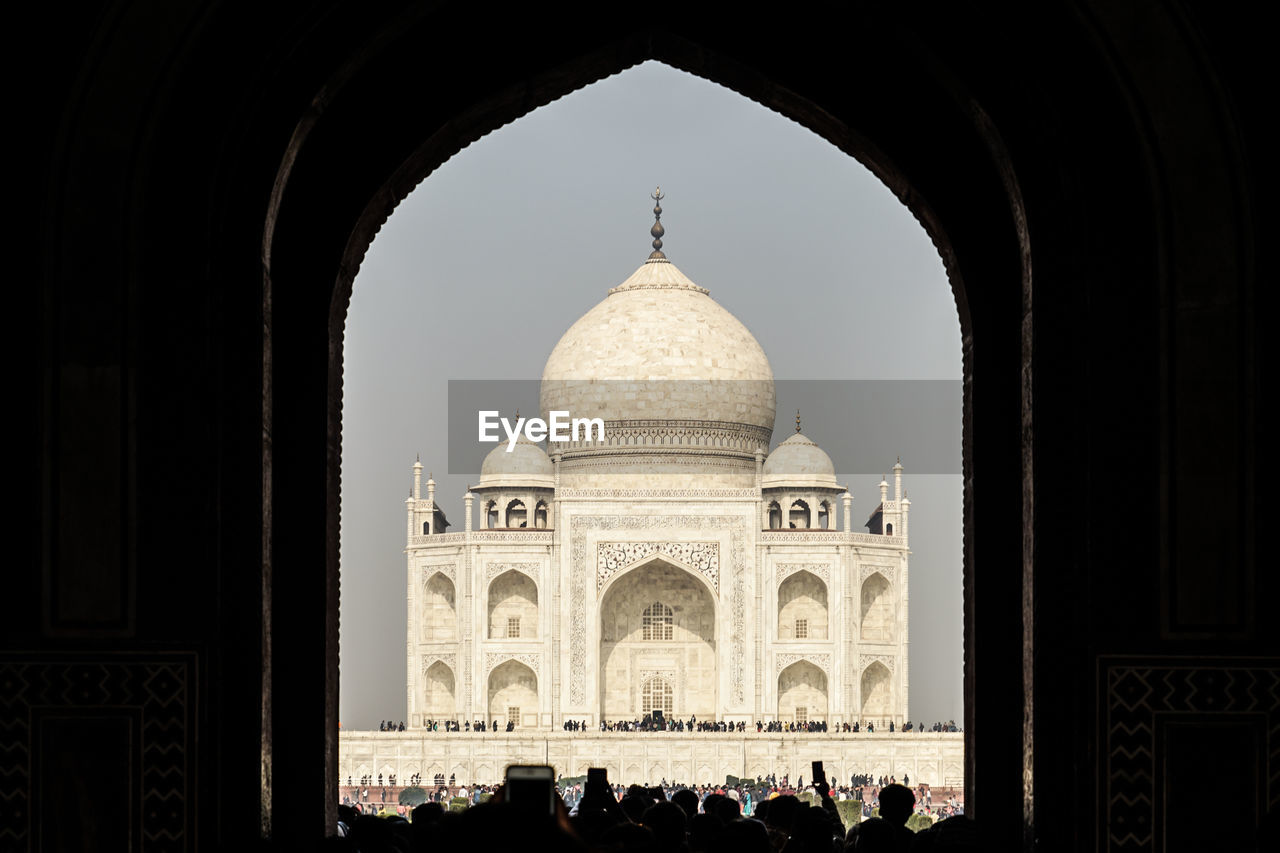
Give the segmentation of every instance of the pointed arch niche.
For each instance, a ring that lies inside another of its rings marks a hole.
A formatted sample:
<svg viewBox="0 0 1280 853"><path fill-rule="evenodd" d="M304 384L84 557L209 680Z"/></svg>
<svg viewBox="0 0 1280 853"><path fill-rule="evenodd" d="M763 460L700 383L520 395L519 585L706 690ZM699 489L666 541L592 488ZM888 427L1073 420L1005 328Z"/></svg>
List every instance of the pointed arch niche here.
<svg viewBox="0 0 1280 853"><path fill-rule="evenodd" d="M802 570L793 573L780 584L778 590L778 638L782 640L826 640L828 636L829 615L827 585L812 572Z"/></svg>
<svg viewBox="0 0 1280 853"><path fill-rule="evenodd" d="M538 637L538 589L532 578L517 569L509 569L493 579L488 588L488 638L493 639L531 639Z"/></svg>

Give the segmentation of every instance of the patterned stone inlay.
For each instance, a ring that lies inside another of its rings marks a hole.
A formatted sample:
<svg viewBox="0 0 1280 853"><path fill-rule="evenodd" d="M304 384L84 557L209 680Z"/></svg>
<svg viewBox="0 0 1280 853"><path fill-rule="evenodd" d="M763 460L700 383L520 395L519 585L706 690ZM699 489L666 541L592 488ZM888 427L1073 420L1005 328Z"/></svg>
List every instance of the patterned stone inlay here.
<svg viewBox="0 0 1280 853"><path fill-rule="evenodd" d="M775 677L779 676L788 666L800 661L806 661L818 667L826 676L830 677L830 653L780 653L775 655Z"/></svg>
<svg viewBox="0 0 1280 853"><path fill-rule="evenodd" d="M1100 788L1104 819L1099 821L1101 849L1108 851L1155 851L1164 849L1155 810L1162 778L1157 762L1159 720L1191 715L1212 720L1258 719L1268 733L1262 780L1280 777L1280 704L1280 663L1273 659L1198 660L1183 658L1102 658L1099 669L1100 687L1105 708L1105 726L1100 727L1102 784ZM1280 786L1270 785L1264 810L1280 808Z"/></svg>
<svg viewBox="0 0 1280 853"><path fill-rule="evenodd" d="M571 555L570 560L570 700L580 706L586 703L588 622L587 615L587 598L593 568L588 566L587 535L593 530L618 530L633 531L661 529L694 530L729 530L731 543L728 576L732 581L729 605L733 623L729 635L730 687L732 701L741 704L744 700L745 622L746 526L755 523L754 510L748 518L737 516L697 516L679 515L657 516L591 515L573 516L570 522Z"/></svg>
<svg viewBox="0 0 1280 853"><path fill-rule="evenodd" d="M865 582L872 574L880 574L891 584L896 584L897 572L896 567L891 565L881 565L862 563L859 567L859 583Z"/></svg>
<svg viewBox="0 0 1280 853"><path fill-rule="evenodd" d="M441 662L450 669L450 671L456 675L456 654L452 653L434 653L421 656L421 672L425 676L432 665L437 662Z"/></svg>
<svg viewBox="0 0 1280 853"><path fill-rule="evenodd" d="M762 530L758 535L760 544L777 544L832 545L845 544L864 545L881 548L906 548L906 540L899 536L886 536L874 534L815 529L797 529L795 530Z"/></svg>
<svg viewBox="0 0 1280 853"><path fill-rule="evenodd" d="M777 563L776 568L776 580L779 584L788 577L796 572L807 571L822 579L825 583L830 584L830 565L826 563Z"/></svg>
<svg viewBox="0 0 1280 853"><path fill-rule="evenodd" d="M485 667L486 677L498 666L509 660L514 660L528 666L541 682L541 655L533 653L487 652L485 658Z"/></svg>
<svg viewBox="0 0 1280 853"><path fill-rule="evenodd" d="M859 656L859 671L863 671L874 662L878 662L884 665L892 674L896 667L895 656L884 654L863 654Z"/></svg>
<svg viewBox="0 0 1280 853"><path fill-rule="evenodd" d="M640 498L709 498L713 499L736 498L747 498L755 500L759 499L759 491L751 489L693 489L671 488L563 488L556 493L560 499Z"/></svg>
<svg viewBox="0 0 1280 853"><path fill-rule="evenodd" d="M668 542L603 542L597 544L597 590L601 589L613 574L639 561L658 554L670 557L696 570L709 580L714 590L719 594L719 542L688 543Z"/></svg>
<svg viewBox="0 0 1280 853"><path fill-rule="evenodd" d="M35 730L41 715L135 713L139 721L132 745L136 763L132 769L140 795L132 804L133 836L110 840L112 845L143 852L193 849L194 810L188 807L192 792L191 757L195 752L196 728L194 692L198 683L197 658L193 652L153 653L137 658L102 657L38 659L0 658L0 720L5 721L3 747L0 751L0 799L6 819L0 822L0 849L24 850L32 844L27 817L31 809L32 773Z"/></svg>
<svg viewBox="0 0 1280 853"><path fill-rule="evenodd" d="M486 583L492 582L495 578L504 573L512 570L520 572L528 576L536 582L540 566L539 562L488 562L486 568Z"/></svg>
<svg viewBox="0 0 1280 853"><path fill-rule="evenodd" d="M451 583L456 581L456 571L455 564L451 563L443 563L439 564L423 565L421 577L424 585L429 581L432 576L438 572L450 580Z"/></svg>

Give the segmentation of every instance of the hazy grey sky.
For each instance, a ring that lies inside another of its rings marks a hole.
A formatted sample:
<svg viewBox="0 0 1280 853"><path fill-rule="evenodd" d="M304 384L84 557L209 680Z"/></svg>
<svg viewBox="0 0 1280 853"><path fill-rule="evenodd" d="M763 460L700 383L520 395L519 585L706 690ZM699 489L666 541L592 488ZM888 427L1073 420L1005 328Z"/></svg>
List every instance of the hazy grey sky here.
<svg viewBox="0 0 1280 853"><path fill-rule="evenodd" d="M538 379L549 352L569 326L633 272L648 255L653 186L664 188L665 254L749 328L765 350L777 379L960 379L959 327L954 300L935 249L911 215L868 170L817 135L723 87L651 61L563 98L474 143L429 177L394 213L374 241L355 283L345 337L342 489L340 718L345 729L376 728L380 719L405 719L405 500L416 453L435 475L438 497L455 529L462 529L462 494L479 475L447 475L446 384L449 379ZM910 717L929 722L962 717L961 477L915 472L903 457L911 500ZM878 501L878 475L841 473L854 495L856 517L862 520ZM803 432L822 446L833 444L842 424L805 421ZM837 472L889 470L895 460L836 459ZM780 399L774 442L787 438L793 414ZM956 406L950 439L959 448L962 415Z"/></svg>

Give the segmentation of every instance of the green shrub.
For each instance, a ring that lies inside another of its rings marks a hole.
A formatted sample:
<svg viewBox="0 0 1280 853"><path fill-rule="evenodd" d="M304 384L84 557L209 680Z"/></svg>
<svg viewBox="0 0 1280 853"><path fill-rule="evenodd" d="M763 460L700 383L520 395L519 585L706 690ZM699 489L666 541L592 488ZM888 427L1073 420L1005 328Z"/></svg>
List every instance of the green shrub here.
<svg viewBox="0 0 1280 853"><path fill-rule="evenodd" d="M916 813L909 818L906 827L914 832L918 832L933 825L934 821L933 816Z"/></svg>
<svg viewBox="0 0 1280 853"><path fill-rule="evenodd" d="M449 802L448 810L461 812L466 810L469 806L469 802L467 798L463 797L453 797Z"/></svg>
<svg viewBox="0 0 1280 853"><path fill-rule="evenodd" d="M417 806L427 801L427 792L419 786L411 786L401 790L398 797L399 804L409 806Z"/></svg>
<svg viewBox="0 0 1280 853"><path fill-rule="evenodd" d="M861 809L862 805L861 801L855 800L836 800L837 811L846 829L855 825L861 822Z"/></svg>

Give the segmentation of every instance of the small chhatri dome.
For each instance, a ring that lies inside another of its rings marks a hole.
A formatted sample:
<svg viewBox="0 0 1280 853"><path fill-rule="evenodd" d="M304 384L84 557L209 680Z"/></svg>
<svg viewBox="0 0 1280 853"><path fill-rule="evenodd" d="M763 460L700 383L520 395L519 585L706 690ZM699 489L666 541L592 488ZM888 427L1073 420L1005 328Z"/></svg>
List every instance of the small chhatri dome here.
<svg viewBox="0 0 1280 853"><path fill-rule="evenodd" d="M554 469L550 459L543 449L522 434L508 453L506 441L502 441L487 454L482 464L480 480L476 488L500 486L536 486L549 488L554 486Z"/></svg>
<svg viewBox="0 0 1280 853"><path fill-rule="evenodd" d="M767 488L782 486L807 486L821 488L839 488L836 482L833 462L829 456L811 440L797 431L769 454L762 467L762 487Z"/></svg>

